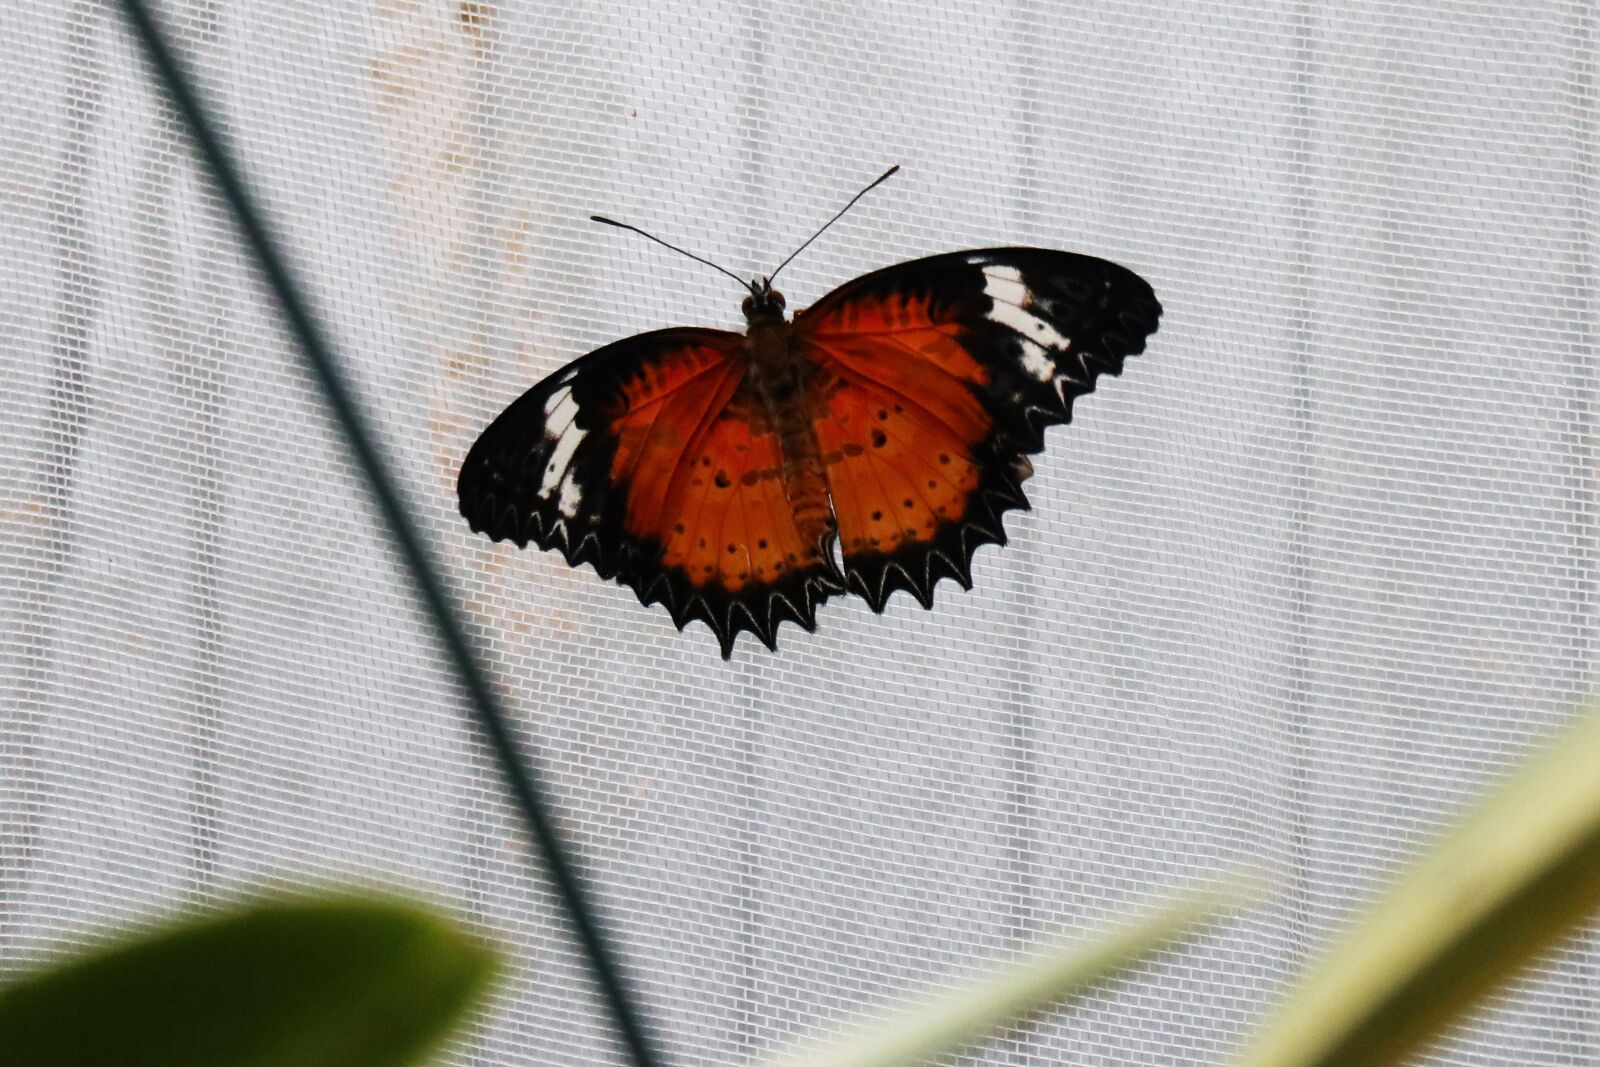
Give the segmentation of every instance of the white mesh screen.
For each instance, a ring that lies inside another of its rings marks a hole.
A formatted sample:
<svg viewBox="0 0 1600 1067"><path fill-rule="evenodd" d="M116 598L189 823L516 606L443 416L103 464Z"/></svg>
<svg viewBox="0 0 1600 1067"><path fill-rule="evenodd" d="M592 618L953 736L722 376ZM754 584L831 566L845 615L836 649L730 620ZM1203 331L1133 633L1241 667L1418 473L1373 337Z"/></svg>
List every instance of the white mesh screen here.
<svg viewBox="0 0 1600 1067"><path fill-rule="evenodd" d="M727 1063L1053 927L1091 924L1146 896L1252 857L1274 862L1290 888L1283 900L1107 995L983 1049L984 1063L1214 1063L1395 863L1588 690L1596 643L1595 11L1583 1L1119 4L799 3L184 2L164 8L315 296L444 557L675 1063ZM361 488L174 117L159 101L123 27L100 0L0 10L0 346L0 955L5 973L108 922L271 884L364 878L420 888L498 932L516 965L484 1028L450 1063L615 1063L581 968ZM791 307L869 269L937 251L1017 242L1116 259L1151 280L1167 311L1152 346L1052 432L1009 548L981 550L972 594L943 585L932 613L899 596L881 618L855 598L829 601L814 637L787 626L773 655L744 635L730 664L698 623L686 633L591 571L472 536L455 513L454 471L476 432L529 384L603 341L662 325L736 326L739 293L726 278L586 218L597 211L648 227L744 274L764 272L889 162L905 168L787 270ZM1556 956L1435 1056L1451 1063L1579 1063L1600 1059L1593 939Z"/></svg>

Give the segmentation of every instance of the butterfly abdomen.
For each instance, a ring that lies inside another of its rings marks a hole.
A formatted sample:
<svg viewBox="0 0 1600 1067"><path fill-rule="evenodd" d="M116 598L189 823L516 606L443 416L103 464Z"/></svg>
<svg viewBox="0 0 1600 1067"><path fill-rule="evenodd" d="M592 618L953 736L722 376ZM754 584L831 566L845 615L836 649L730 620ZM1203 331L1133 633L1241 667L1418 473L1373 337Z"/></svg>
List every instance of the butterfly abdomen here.
<svg viewBox="0 0 1600 1067"><path fill-rule="evenodd" d="M790 324L781 322L769 325L754 325L750 328L751 362L745 382L760 400L781 447L783 484L798 530L807 543L819 544L836 529L815 428L805 403L808 365L790 346Z"/></svg>

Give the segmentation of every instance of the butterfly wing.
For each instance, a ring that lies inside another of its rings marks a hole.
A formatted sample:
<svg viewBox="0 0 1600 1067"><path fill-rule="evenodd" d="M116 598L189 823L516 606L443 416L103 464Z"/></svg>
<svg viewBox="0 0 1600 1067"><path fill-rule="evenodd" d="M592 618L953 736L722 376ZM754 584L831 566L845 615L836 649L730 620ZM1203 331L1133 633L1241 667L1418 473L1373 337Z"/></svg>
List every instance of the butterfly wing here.
<svg viewBox="0 0 1600 1067"><path fill-rule="evenodd" d="M749 340L738 333L681 327L640 335L599 349L535 386L503 412L470 449L457 482L461 510L474 530L492 537L557 550L574 566L590 562L599 574L632 588L644 604L663 603L680 629L693 619L704 620L717 636L726 659L740 630L749 630L772 648L778 623L787 618L813 630L815 605L843 588L831 552L830 531L799 528L784 493L777 436L744 386Z"/></svg>
<svg viewBox="0 0 1600 1067"><path fill-rule="evenodd" d="M807 394L835 510L847 584L881 613L891 592L904 588L928 608L937 581L948 576L970 589L970 559L979 545L1004 542L1003 512L1028 506L1020 484L1033 472L1028 456L1042 451L1045 428L1070 421L1074 399L1093 390L1099 374L1120 374L1125 359L1142 351L1162 311L1149 285L1135 273L1103 259L1044 249L1002 248L951 253L897 265L847 283L795 317L793 343L801 345L813 368Z"/></svg>

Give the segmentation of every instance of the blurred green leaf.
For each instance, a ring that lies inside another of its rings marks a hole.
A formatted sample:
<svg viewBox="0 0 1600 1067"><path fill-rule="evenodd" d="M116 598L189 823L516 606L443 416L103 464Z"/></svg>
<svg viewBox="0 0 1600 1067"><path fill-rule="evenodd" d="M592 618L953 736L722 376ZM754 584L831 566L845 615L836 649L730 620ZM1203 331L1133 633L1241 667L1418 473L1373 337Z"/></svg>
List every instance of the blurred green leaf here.
<svg viewBox="0 0 1600 1067"><path fill-rule="evenodd" d="M1508 782L1426 854L1314 970L1239 1062L1250 1067L1372 1067L1397 1062L1458 1020L1495 987L1533 959L1600 904L1600 714L1591 714Z"/></svg>
<svg viewBox="0 0 1600 1067"><path fill-rule="evenodd" d="M0 1060L23 1067L401 1067L437 1047L482 993L494 969L494 955L484 946L423 909L387 900L341 899L267 903L237 912L185 923L57 965L0 990Z"/></svg>
<svg viewBox="0 0 1600 1067"><path fill-rule="evenodd" d="M763 1060L764 1067L908 1067L969 1045L1036 1012L1107 983L1184 932L1243 902L1242 888L1216 888L1183 897L1151 915L1086 940L1080 938L1034 948L1004 965L927 994L852 1025L833 1037Z"/></svg>

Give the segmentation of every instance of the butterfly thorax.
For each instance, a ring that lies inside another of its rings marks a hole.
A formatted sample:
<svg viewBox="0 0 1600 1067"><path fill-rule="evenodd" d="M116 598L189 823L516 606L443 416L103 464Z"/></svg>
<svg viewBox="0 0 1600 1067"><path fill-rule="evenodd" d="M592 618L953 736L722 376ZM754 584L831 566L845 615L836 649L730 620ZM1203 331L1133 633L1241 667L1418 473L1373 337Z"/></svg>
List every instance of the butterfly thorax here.
<svg viewBox="0 0 1600 1067"><path fill-rule="evenodd" d="M803 539L818 544L835 531L834 515L829 500L821 453L806 401L810 366L794 342L792 325L783 317L784 297L763 280L745 302L750 360L741 389L749 391L766 417L767 423L777 436L782 459L781 475L786 496Z"/></svg>
<svg viewBox="0 0 1600 1067"><path fill-rule="evenodd" d="M742 305L742 310L750 326L776 324L785 322L784 310L786 303L782 293L772 288L770 279L764 278L750 284L751 295L745 298Z"/></svg>

